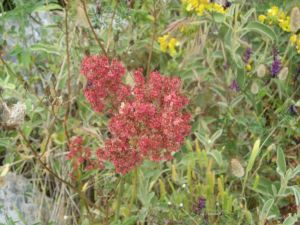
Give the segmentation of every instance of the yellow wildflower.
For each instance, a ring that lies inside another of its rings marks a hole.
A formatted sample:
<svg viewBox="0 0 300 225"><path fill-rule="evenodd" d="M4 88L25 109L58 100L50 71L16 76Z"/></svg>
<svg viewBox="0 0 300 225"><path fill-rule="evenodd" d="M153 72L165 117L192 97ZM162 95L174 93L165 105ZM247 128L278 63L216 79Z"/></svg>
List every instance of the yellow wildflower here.
<svg viewBox="0 0 300 225"><path fill-rule="evenodd" d="M252 70L252 66L250 62L249 64L246 65L246 69L247 71L251 71Z"/></svg>
<svg viewBox="0 0 300 225"><path fill-rule="evenodd" d="M159 41L161 51L164 52L168 52L172 57L176 55L177 51L176 52L176 47L177 45L178 47L179 43L175 38L170 38L170 34L169 36L168 34L158 38L158 43Z"/></svg>
<svg viewBox="0 0 300 225"><path fill-rule="evenodd" d="M290 41L292 45L296 44L297 40L297 35L296 34L292 34L290 38Z"/></svg>
<svg viewBox="0 0 300 225"><path fill-rule="evenodd" d="M282 30L287 32L291 32L291 17L288 16L281 10L276 6L272 6L271 8L267 10L267 14L265 15L260 15L258 18L259 21L265 23L266 23L269 25L278 25Z"/></svg>
<svg viewBox="0 0 300 225"><path fill-rule="evenodd" d="M199 3L202 4L209 4L210 1L208 0L199 0Z"/></svg>
<svg viewBox="0 0 300 225"><path fill-rule="evenodd" d="M198 6L196 10L196 11L199 16L202 16L204 12L206 9L206 5L202 4Z"/></svg>
<svg viewBox="0 0 300 225"><path fill-rule="evenodd" d="M176 47L179 43L175 38L171 38L168 45L169 49L169 52L171 56L175 56L177 52L176 51Z"/></svg>
<svg viewBox="0 0 300 225"><path fill-rule="evenodd" d="M287 32L290 32L291 31L290 22L290 17L286 17L284 20L279 19L278 22L279 20L279 25L281 29Z"/></svg>
<svg viewBox="0 0 300 225"><path fill-rule="evenodd" d="M187 25L183 24L185 25L181 25L179 29L181 33L187 33L188 32L188 28Z"/></svg>
<svg viewBox="0 0 300 225"><path fill-rule="evenodd" d="M170 35L165 35L163 36L158 38L158 41L160 45L160 48L162 52L166 52L168 47L168 43L167 40L169 36Z"/></svg>
<svg viewBox="0 0 300 225"><path fill-rule="evenodd" d="M201 3L202 0L182 0L182 3L186 5L185 9L188 11L191 11L197 9L197 8Z"/></svg>
<svg viewBox="0 0 300 225"><path fill-rule="evenodd" d="M222 5L215 3L210 3L210 0L181 0L182 3L185 4L185 9L188 11L195 11L198 15L202 16L205 11L224 13L225 13L225 11Z"/></svg>
<svg viewBox="0 0 300 225"><path fill-rule="evenodd" d="M214 11L220 13L225 13L225 11L223 7L224 6L219 5L221 4L214 3L209 4L210 7L207 9L210 11Z"/></svg>
<svg viewBox="0 0 300 225"><path fill-rule="evenodd" d="M284 12L280 11L279 11L278 15L277 15L280 21L281 20L285 20L286 18L286 16Z"/></svg>
<svg viewBox="0 0 300 225"><path fill-rule="evenodd" d="M259 15L258 20L263 23L264 23L267 17L264 15Z"/></svg>
<svg viewBox="0 0 300 225"><path fill-rule="evenodd" d="M279 8L276 6L271 7L269 10L268 8L267 15L270 17L276 17L279 12Z"/></svg>

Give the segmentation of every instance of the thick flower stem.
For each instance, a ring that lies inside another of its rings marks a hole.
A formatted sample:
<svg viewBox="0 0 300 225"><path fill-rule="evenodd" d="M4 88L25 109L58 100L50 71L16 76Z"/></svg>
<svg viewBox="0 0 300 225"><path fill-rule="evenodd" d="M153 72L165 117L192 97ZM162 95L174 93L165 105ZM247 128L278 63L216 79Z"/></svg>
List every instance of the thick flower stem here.
<svg viewBox="0 0 300 225"><path fill-rule="evenodd" d="M124 185L124 179L123 175L120 179L119 188L117 199L116 212L115 217L115 221L117 221L119 219L120 213L121 199L123 191Z"/></svg>
<svg viewBox="0 0 300 225"><path fill-rule="evenodd" d="M134 203L136 199L137 188L138 184L138 168L135 168L133 172L132 181L132 189L131 198L129 206L129 213L130 215L131 211L132 206Z"/></svg>

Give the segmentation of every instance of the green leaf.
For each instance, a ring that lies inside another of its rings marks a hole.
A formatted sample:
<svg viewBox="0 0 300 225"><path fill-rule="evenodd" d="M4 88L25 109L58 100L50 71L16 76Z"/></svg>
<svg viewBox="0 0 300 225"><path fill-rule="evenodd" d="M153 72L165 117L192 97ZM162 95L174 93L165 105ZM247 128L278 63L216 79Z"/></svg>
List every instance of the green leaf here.
<svg viewBox="0 0 300 225"><path fill-rule="evenodd" d="M298 220L298 219L297 215L291 216L291 215L284 220L283 225L294 225Z"/></svg>
<svg viewBox="0 0 300 225"><path fill-rule="evenodd" d="M43 12L53 10L59 10L63 9L59 4L53 3L49 3L51 4L47 4L39 6L36 7L33 12Z"/></svg>
<svg viewBox="0 0 300 225"><path fill-rule="evenodd" d="M16 225L15 221L10 217L9 216L6 220L8 221L6 221L7 225Z"/></svg>
<svg viewBox="0 0 300 225"><path fill-rule="evenodd" d="M59 48L53 45L47 44L38 43L31 46L31 48L32 51L40 51L45 52L49 54L55 54L59 55L60 53Z"/></svg>
<svg viewBox="0 0 300 225"><path fill-rule="evenodd" d="M292 186L288 188L292 189L293 192L295 197L296 205L299 206L300 206L300 187L296 186Z"/></svg>
<svg viewBox="0 0 300 225"><path fill-rule="evenodd" d="M128 218L124 221L123 222L122 224L125 225L132 225L136 224L138 218L135 216L133 216Z"/></svg>
<svg viewBox="0 0 300 225"><path fill-rule="evenodd" d="M222 134L223 130L221 129L217 131L212 135L212 136L210 140L211 143L215 143L215 142Z"/></svg>
<svg viewBox="0 0 300 225"><path fill-rule="evenodd" d="M213 20L218 23L222 23L225 19L225 18L224 14L215 12L214 14L213 12Z"/></svg>
<svg viewBox="0 0 300 225"><path fill-rule="evenodd" d="M29 69L31 62L31 51L30 53L29 49L23 49L22 53L19 56L19 62L23 65L24 65L25 68Z"/></svg>
<svg viewBox="0 0 300 225"><path fill-rule="evenodd" d="M297 166L297 167L293 169L291 174L289 178L290 179L292 179L297 176L300 172L300 165Z"/></svg>
<svg viewBox="0 0 300 225"><path fill-rule="evenodd" d="M264 24L254 21L248 24L246 28L245 28L247 33L250 32L257 32L261 34L263 36L268 38L274 42L276 39L276 35L274 31L268 26Z"/></svg>
<svg viewBox="0 0 300 225"><path fill-rule="evenodd" d="M12 83L9 83L8 79L4 79L6 80L0 80L0 86L4 89L8 89L13 90L17 87ZM7 77L9 77L8 75Z"/></svg>
<svg viewBox="0 0 300 225"><path fill-rule="evenodd" d="M230 106L233 108L237 106L241 101L242 100L244 99L244 95L240 95L235 98L230 102Z"/></svg>
<svg viewBox="0 0 300 225"><path fill-rule="evenodd" d="M284 175L286 171L286 165L285 156L283 150L280 148L278 148L277 151L277 170L278 174L280 174L281 176L285 176Z"/></svg>
<svg viewBox="0 0 300 225"><path fill-rule="evenodd" d="M260 150L260 139L257 139L253 147L248 163L246 171L247 171L248 174L249 170L250 172L258 155Z"/></svg>
<svg viewBox="0 0 300 225"><path fill-rule="evenodd" d="M219 166L221 166L223 162L222 158L222 154L217 150L211 150L213 151L208 151L207 154L208 155L212 156L215 160Z"/></svg>
<svg viewBox="0 0 300 225"><path fill-rule="evenodd" d="M255 8L253 8L249 10L243 15L241 15L241 19L243 24L244 24L248 21L250 16L255 12Z"/></svg>
<svg viewBox="0 0 300 225"><path fill-rule="evenodd" d="M197 138L204 146L208 146L207 138L198 132L195 133L195 134Z"/></svg>
<svg viewBox="0 0 300 225"><path fill-rule="evenodd" d="M259 217L261 222L263 222L262 224L264 224L264 221L267 219L271 208L274 202L274 199L270 199L266 201L262 209Z"/></svg>
<svg viewBox="0 0 300 225"><path fill-rule="evenodd" d="M240 88L240 89L244 89L246 79L245 81L245 68L243 67L238 66L237 69L237 82Z"/></svg>
<svg viewBox="0 0 300 225"><path fill-rule="evenodd" d="M226 216L227 215L228 215L232 210L233 199L232 198L227 192L224 192L223 200L222 205L223 210Z"/></svg>

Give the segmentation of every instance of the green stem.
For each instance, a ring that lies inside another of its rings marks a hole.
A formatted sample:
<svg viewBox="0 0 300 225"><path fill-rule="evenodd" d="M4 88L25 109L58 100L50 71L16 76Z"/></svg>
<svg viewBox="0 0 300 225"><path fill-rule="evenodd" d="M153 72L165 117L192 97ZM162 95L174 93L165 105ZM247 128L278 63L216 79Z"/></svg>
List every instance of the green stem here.
<svg viewBox="0 0 300 225"><path fill-rule="evenodd" d="M93 27L89 17L85 0L81 0L82 5L83 7L84 13L90 28L92 32L97 43L101 49L103 53L107 58L108 56L108 55L105 49L105 48L99 39Z"/></svg>
<svg viewBox="0 0 300 225"><path fill-rule="evenodd" d="M150 66L153 52L154 44L156 38L156 34L157 18L157 14L156 1L154 1L153 8L153 19L154 17L153 26L153 31L151 40L151 44L149 54L147 65L147 69L146 74L148 77L150 73Z"/></svg>
<svg viewBox="0 0 300 225"><path fill-rule="evenodd" d="M246 174L244 178L244 181L242 187L242 194L241 194L244 198L244 195L246 184L248 177L248 172L246 172Z"/></svg>
<svg viewBox="0 0 300 225"><path fill-rule="evenodd" d="M123 175L120 179L119 188L117 199L116 211L115 218L116 222L119 218L120 212L121 201L121 198L124 186L124 178Z"/></svg>
<svg viewBox="0 0 300 225"><path fill-rule="evenodd" d="M107 41L106 52L110 51L109 50L109 47L111 39L112 39L111 36L113 27L113 23L116 13L119 2L119 0L116 0L115 5L111 19L109 27L107 34Z"/></svg>
<svg viewBox="0 0 300 225"><path fill-rule="evenodd" d="M136 199L137 188L138 182L138 168L135 168L134 171L132 179L132 189L131 198L129 206L129 215L131 212L131 208L134 203Z"/></svg>

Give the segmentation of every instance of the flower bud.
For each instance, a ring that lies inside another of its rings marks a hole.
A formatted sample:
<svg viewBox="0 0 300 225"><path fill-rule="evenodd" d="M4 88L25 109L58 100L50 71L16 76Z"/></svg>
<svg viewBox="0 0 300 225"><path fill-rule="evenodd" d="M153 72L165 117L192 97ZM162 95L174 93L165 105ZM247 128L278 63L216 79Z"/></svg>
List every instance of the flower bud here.
<svg viewBox="0 0 300 225"><path fill-rule="evenodd" d="M259 91L259 87L257 83L255 82L253 82L251 86L251 91L253 94L257 94Z"/></svg>
<svg viewBox="0 0 300 225"><path fill-rule="evenodd" d="M295 33L300 29L300 11L298 7L294 7L291 12L291 17L290 15L291 20L290 22L291 30L294 34Z"/></svg>
<svg viewBox="0 0 300 225"><path fill-rule="evenodd" d="M267 71L267 69L265 65L263 64L261 64L257 67L256 72L257 72L257 76L261 78L265 76Z"/></svg>
<svg viewBox="0 0 300 225"><path fill-rule="evenodd" d="M284 67L280 72L278 76L279 79L281 80L285 80L287 78L288 74L288 67Z"/></svg>
<svg viewBox="0 0 300 225"><path fill-rule="evenodd" d="M243 177L244 175L244 169L240 162L238 162L240 161L236 159L232 159L231 162L231 170L233 175L239 178Z"/></svg>
<svg viewBox="0 0 300 225"><path fill-rule="evenodd" d="M267 147L267 151L275 151L276 149L276 145L273 143Z"/></svg>

